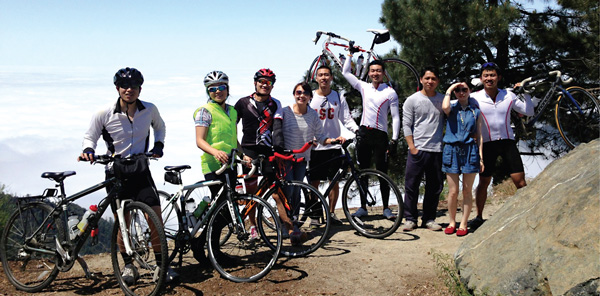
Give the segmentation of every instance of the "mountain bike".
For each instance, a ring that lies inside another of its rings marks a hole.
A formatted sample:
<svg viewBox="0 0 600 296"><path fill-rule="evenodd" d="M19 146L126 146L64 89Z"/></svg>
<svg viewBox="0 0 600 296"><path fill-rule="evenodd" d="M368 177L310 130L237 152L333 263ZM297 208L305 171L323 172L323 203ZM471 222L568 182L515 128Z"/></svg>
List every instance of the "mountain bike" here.
<svg viewBox="0 0 600 296"><path fill-rule="evenodd" d="M0 240L0 254L5 274L9 280L17 289L29 292L38 292L50 285L60 272L68 272L76 261L80 263L88 278L91 276L83 259L79 256L79 252L88 239L92 236L92 244L97 238L98 224L103 214L113 202L115 206L115 221L111 237L111 257L113 269L117 281L126 295L155 295L159 293L166 279L167 261L156 257L157 248L162 255L168 252L165 235L160 218L151 207L143 203L130 200L120 194L123 180L116 176L69 196L66 195L64 181L68 177L76 175L76 171L44 172L40 177L53 180L59 190L52 188L46 189L42 196L17 198L17 208L10 217L2 233ZM80 230L77 225L78 218L69 214L69 205L80 198L107 187L111 188L108 194L97 206L97 211L87 217L87 226ZM123 279L122 273L126 265L122 257L122 252L130 256L137 280L129 286ZM96 163L107 164L114 162L115 158L107 155L96 155Z"/></svg>
<svg viewBox="0 0 600 296"><path fill-rule="evenodd" d="M550 104L554 102L554 117L557 130L569 149L571 149L582 143L586 143L599 137L600 129L600 112L598 100L584 89L578 86L573 86L566 88L561 87L572 82L572 78L563 80L560 71L556 70L548 73L544 73L531 77L527 78L521 82L522 87L514 89L520 99L523 92L531 93L538 87L546 86L550 84L543 97L538 103L534 115L530 117L523 117L513 116L512 118L516 128L516 134L527 137L532 135L535 130L535 125Z"/></svg>
<svg viewBox="0 0 600 296"><path fill-rule="evenodd" d="M327 239L331 223L328 208L328 203L320 192L310 184L300 181L285 179L288 166L285 161L300 162L305 159L295 157L293 153L302 153L306 151L314 144L311 140L298 150L285 150L275 153L267 159L274 170L274 175L264 176L259 183L256 195L260 196L277 210L277 216L282 220L284 238L291 238L282 242L281 254L290 257L296 257L305 256L315 251L323 245ZM257 163L263 164L264 155L259 155ZM276 247L268 243L271 248Z"/></svg>
<svg viewBox="0 0 600 296"><path fill-rule="evenodd" d="M373 60L382 60L385 68L384 82L392 86L395 90L399 98L405 98L420 90L419 75L416 69L409 62L396 58L381 58L374 50L374 45L386 42L390 39L390 34L388 30L376 30L370 29L366 32L373 32L374 38L371 47L368 49L358 48L360 55L357 59L353 68L353 73L361 80L369 82L368 71L368 65ZM306 79L307 82L315 81L316 76L316 71L322 65L328 65L341 71L346 56L342 52L347 51L349 46L354 48L354 41L331 32L317 31L316 38L312 41L316 44L323 35L328 36L323 42L322 53L314 59L309 69ZM332 39L339 39L348 42L348 44L338 43Z"/></svg>
<svg viewBox="0 0 600 296"><path fill-rule="evenodd" d="M341 198L343 210L346 217L350 224L361 234L370 238L384 238L390 235L396 231L400 225L404 213L402 196L400 191L397 186L387 174L375 169L358 169L353 160L348 147L355 139L348 139L341 145L344 153L317 166L309 168L308 172L309 176L311 172L323 169L341 159L342 165L332 179L328 187L325 191L323 195L328 196L335 183L346 179L342 192ZM351 210L358 209L363 203L370 214L360 218L352 216ZM384 204L384 200L387 196L388 207L392 212L394 218L390 219L383 216Z"/></svg>
<svg viewBox="0 0 600 296"><path fill-rule="evenodd" d="M192 248L192 239L206 231L208 252L210 261L213 266L224 278L236 282L248 282L257 281L268 273L276 262L282 243L281 227L278 220L270 217L276 217L276 211L266 202L257 196L238 193L230 185L229 174L239 160L235 158L237 149L233 149L229 157L230 161L214 173L218 175L225 174L226 183L216 180L202 181L184 186L181 177L182 171L192 168L188 165L165 167L165 181L179 186L179 190L175 194L166 196L161 194L162 217L165 222L165 231L172 250L169 255L169 262L181 266L184 254L188 253ZM203 200L205 196L212 197L209 186L222 186L216 197L197 219L192 213L193 209L188 209L187 204ZM258 229L260 236L260 240L254 240L250 238L249 212L257 215ZM265 225L267 219L272 228ZM178 254L180 261L174 261ZM200 251L204 251L203 245Z"/></svg>

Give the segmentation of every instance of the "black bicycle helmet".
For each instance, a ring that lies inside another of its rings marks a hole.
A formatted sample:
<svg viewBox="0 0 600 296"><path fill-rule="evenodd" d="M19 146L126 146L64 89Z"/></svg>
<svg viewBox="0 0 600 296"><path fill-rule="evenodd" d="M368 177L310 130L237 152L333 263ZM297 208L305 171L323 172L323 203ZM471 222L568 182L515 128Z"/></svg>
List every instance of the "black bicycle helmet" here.
<svg viewBox="0 0 600 296"><path fill-rule="evenodd" d="M144 83L144 79L141 72L134 68L125 67L119 70L115 75L113 81L116 86L129 85L136 86L140 86Z"/></svg>
<svg viewBox="0 0 600 296"><path fill-rule="evenodd" d="M254 81L256 81L261 78L265 78L273 81L274 83L276 80L276 76L273 71L267 68L263 68L256 72L254 76Z"/></svg>

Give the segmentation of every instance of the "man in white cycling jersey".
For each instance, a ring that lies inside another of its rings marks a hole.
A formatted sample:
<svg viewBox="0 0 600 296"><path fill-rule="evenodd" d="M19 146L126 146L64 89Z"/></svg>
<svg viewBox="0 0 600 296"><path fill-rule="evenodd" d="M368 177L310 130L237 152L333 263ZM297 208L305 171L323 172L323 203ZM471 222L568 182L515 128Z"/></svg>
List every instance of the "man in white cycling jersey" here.
<svg viewBox="0 0 600 296"><path fill-rule="evenodd" d="M94 114L89 128L84 136L82 153L79 158L93 163L97 142L101 136L105 142L109 154L114 156L129 157L136 154L146 153L149 147L150 127L154 132L154 144L151 150L153 157L162 157L166 131L165 124L154 104L139 100L140 94L144 80L141 72L134 68L127 67L119 70L115 75L113 80L119 95L118 101ZM161 217L160 201L151 174L147 172L124 181L121 194L135 201L143 202L149 206ZM122 239L119 232L118 240L122 257L125 263L122 276L124 281L131 286L137 279L138 273L136 268L133 264L133 258L125 253L122 247ZM168 259L168 254L160 254L160 243L153 242L157 261ZM170 267L167 271L167 282L174 279L178 276ZM112 167L106 167L106 179L115 176ZM113 201L111 207L113 212L117 209Z"/></svg>
<svg viewBox="0 0 600 296"><path fill-rule="evenodd" d="M354 47L349 47L350 53L343 66L342 73L351 86L360 92L362 99L362 120L357 135L358 139L356 147L357 161L361 169L369 168L374 159L376 169L386 173L388 168L388 147L391 156L395 155L400 128L400 121L398 97L394 89L389 85L383 82L385 70L384 65L380 60L374 60L368 66L368 73L371 83L360 81L351 71L352 54L358 49ZM389 219L395 219L394 215L388 206L390 188L382 184L383 215ZM352 217L360 217L368 215L366 207L366 200L361 195L361 207L354 213ZM392 114L392 139L388 145L388 112Z"/></svg>
<svg viewBox="0 0 600 296"><path fill-rule="evenodd" d="M403 133L409 149L406 162L404 211L405 221L403 227L403 231L411 231L417 228L418 211L417 206L421 181L425 175L425 191L423 201L422 226L434 231L439 231L442 227L435 221L437 208L440 194L443 188L444 176L442 172L442 147L444 120L442 106L444 95L435 91L439 83L438 70L433 67L429 66L424 68L420 74L420 82L424 88L408 97L403 105Z"/></svg>
<svg viewBox="0 0 600 296"><path fill-rule="evenodd" d="M479 183L476 190L476 196L477 216L468 224L472 229L476 229L484 222L483 215L483 210L487 197L487 190L496 169L496 161L499 155L507 165L510 176L517 189L526 186L524 167L517 147L515 142L510 120L510 111L514 110L527 116L533 116L534 108L530 96L524 95L524 101L519 100L513 92L498 88L498 84L502 77L500 68L494 62L489 62L482 65L480 73L480 78L485 88L471 95L477 101L483 118L482 134L483 140L483 158L485 170L479 174Z"/></svg>
<svg viewBox="0 0 600 296"><path fill-rule="evenodd" d="M346 139L341 136L341 129L340 122L348 129L354 133L358 131L358 126L352 117L348 106L344 96L336 91L331 89L331 85L333 78L332 71L329 66L323 65L316 70L316 79L318 83L318 89L313 91L313 97L310 103L310 107L317 111L323 127L323 132L327 138L334 138L343 144ZM311 152L311 156L309 164L310 168L319 168L310 172L309 178L312 185L317 188L321 180L331 180L342 165L341 160L326 162L343 154L340 144L334 145L324 145L320 143ZM329 209L332 222L336 224L342 224L341 220L335 215L335 208L339 195L339 185L336 181L329 194ZM318 166L323 163L327 164L324 166Z"/></svg>

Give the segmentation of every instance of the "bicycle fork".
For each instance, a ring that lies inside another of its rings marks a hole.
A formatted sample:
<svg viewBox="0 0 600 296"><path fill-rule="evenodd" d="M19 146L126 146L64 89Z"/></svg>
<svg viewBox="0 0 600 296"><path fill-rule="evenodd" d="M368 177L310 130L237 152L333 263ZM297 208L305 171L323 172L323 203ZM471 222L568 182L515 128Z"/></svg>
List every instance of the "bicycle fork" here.
<svg viewBox="0 0 600 296"><path fill-rule="evenodd" d="M121 201L120 207L116 210L118 219L119 221L119 227L122 235L122 239L125 249L125 253L130 256L133 254L133 249L130 243L129 238L129 233L125 219L124 213L124 209L126 201Z"/></svg>

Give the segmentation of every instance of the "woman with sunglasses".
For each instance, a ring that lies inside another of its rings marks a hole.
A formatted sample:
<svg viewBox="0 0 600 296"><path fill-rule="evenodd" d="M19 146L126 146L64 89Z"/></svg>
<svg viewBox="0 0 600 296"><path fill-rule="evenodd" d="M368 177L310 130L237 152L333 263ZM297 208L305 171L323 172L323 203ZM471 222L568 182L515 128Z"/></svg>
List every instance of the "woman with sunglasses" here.
<svg viewBox="0 0 600 296"><path fill-rule="evenodd" d="M201 156L202 164L202 169L205 180L220 180L225 182L225 175L216 175L214 172L220 168L222 163L227 163L228 159L228 154L232 149L237 147L241 153L240 146L237 140L237 112L234 107L225 103L229 95L229 80L227 75L220 71L211 71L204 77L204 84L206 88L206 92L209 98L207 103L197 109L194 113L197 146L204 152ZM195 258L202 264L209 264L204 252L204 246L206 238L206 232L203 232L201 236L192 243L192 248ZM210 187L213 199L219 191L219 186ZM231 186L235 187L235 183L237 176L232 172L230 175Z"/></svg>
<svg viewBox="0 0 600 296"><path fill-rule="evenodd" d="M442 171L446 173L449 190L448 199L448 210L450 218L449 224L444 231L448 235L456 233L457 236L465 236L468 232L467 224L472 205L472 188L476 174L483 171L482 144L481 128L482 124L482 118L481 113L475 102L470 97L470 87L463 79L449 86L442 103L442 109L447 118L445 134L443 140L444 145L442 159ZM463 188L463 213L458 230L456 226L456 216L460 174L462 174ZM452 92L458 100L451 103Z"/></svg>
<svg viewBox="0 0 600 296"><path fill-rule="evenodd" d="M283 108L283 116L282 129L284 136L284 147L289 150L294 150L299 149L306 143L313 140L320 144L327 145L336 139L331 138L327 138L323 132L323 128L317 112L308 106L313 96L312 90L309 84L304 81L295 85L293 92L295 104ZM299 162L286 161L286 180L294 180L303 181L306 175L307 162L310 161L311 149L295 156L297 158L303 157L305 161ZM297 244L302 242L302 234L295 229L288 229L287 233L291 233L290 238L293 244ZM298 192L285 192L286 196L291 196L292 204L297 198ZM311 221L311 223L317 223L317 221Z"/></svg>

